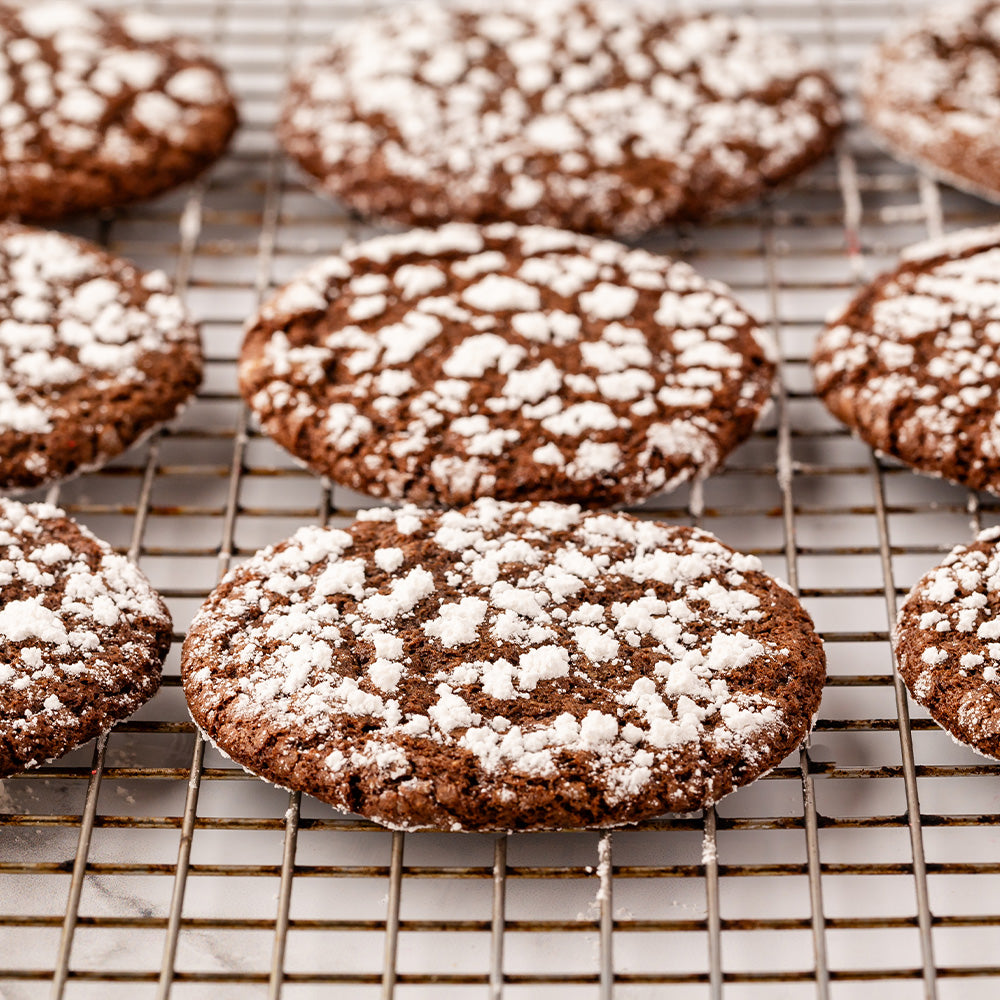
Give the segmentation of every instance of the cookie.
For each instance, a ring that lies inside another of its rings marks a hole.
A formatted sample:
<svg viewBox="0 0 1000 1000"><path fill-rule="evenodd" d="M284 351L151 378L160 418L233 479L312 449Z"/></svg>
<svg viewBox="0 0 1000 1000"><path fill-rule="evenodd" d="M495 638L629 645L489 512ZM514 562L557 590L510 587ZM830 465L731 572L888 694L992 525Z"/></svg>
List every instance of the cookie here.
<svg viewBox="0 0 1000 1000"><path fill-rule="evenodd" d="M499 223L483 228L466 223L374 239L317 264L270 299L249 327L240 361L240 389L267 433L315 471L365 494L458 506L482 495L506 499L551 499L603 505L633 502L714 470L731 449L748 437L769 396L775 368L772 341L720 284L703 279L687 265L611 243L552 229Z"/></svg>
<svg viewBox="0 0 1000 1000"><path fill-rule="evenodd" d="M511 504L484 499L462 510L430 512L412 506L364 512L346 531L307 526L287 541L258 553L224 579L192 623L182 654L183 685L193 718L211 740L239 764L281 786L308 792L337 807L395 828L482 829L545 829L620 825L661 813L700 809L773 768L802 742L818 709L825 673L823 647L799 601L763 573L758 558L738 554L703 531L550 503Z"/></svg>
<svg viewBox="0 0 1000 1000"><path fill-rule="evenodd" d="M40 0L24 5L0 2L0 215L47 220L147 199L195 177L224 153L237 122L235 106L219 67L191 40L176 37L165 24L142 12L118 14L61 0Z"/></svg>
<svg viewBox="0 0 1000 1000"><path fill-rule="evenodd" d="M971 545L956 547L942 563L923 577L911 590L899 612L893 638L900 673L911 694L955 740L984 755L1000 759L1000 528L983 531Z"/></svg>
<svg viewBox="0 0 1000 1000"><path fill-rule="evenodd" d="M1000 364L996 358L1000 335L1000 227L962 231L909 248L896 271L879 277L820 335L813 360L817 391L831 411L874 448L931 475L941 476L969 487L1000 493Z"/></svg>
<svg viewBox="0 0 1000 1000"><path fill-rule="evenodd" d="M0 223L0 490L23 491L99 467L176 414L201 381L202 363L199 334L162 271L145 272L87 242L57 233Z"/></svg>
<svg viewBox="0 0 1000 1000"><path fill-rule="evenodd" d="M30 768L63 754L113 727L131 714L154 694L160 684L161 665L171 642L170 613L139 569L51 504L23 504L0 497L0 778Z"/></svg>
<svg viewBox="0 0 1000 1000"><path fill-rule="evenodd" d="M764 30L751 21L719 15L685 18L670 14L661 3L630 4L615 0L465 0L455 4L411 3L343 25L332 45L293 74L278 133L286 150L326 192L363 213L423 226L458 221L539 224L598 234L634 236L674 220L700 220L762 196L828 155L842 122L834 85L789 39Z"/></svg>
<svg viewBox="0 0 1000 1000"><path fill-rule="evenodd" d="M914 164L940 180L994 201L1000 201L1000 47L1000 2L972 2L934 4L932 9L894 32L869 56L862 73L860 94L865 118L879 141L899 159Z"/></svg>

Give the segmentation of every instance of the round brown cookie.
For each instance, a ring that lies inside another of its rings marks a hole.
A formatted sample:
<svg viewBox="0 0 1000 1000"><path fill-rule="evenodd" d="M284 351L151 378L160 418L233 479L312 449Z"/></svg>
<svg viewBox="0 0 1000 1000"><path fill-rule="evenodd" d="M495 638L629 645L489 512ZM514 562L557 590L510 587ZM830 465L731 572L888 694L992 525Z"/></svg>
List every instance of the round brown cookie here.
<svg viewBox="0 0 1000 1000"><path fill-rule="evenodd" d="M991 200L1000 200L1000 33L1000 2L969 2L934 4L930 10L893 32L865 61L860 90L864 115L880 141L900 160L913 163L941 180Z"/></svg>
<svg viewBox="0 0 1000 1000"><path fill-rule="evenodd" d="M269 781L315 795L337 807L397 828L544 829L619 825L669 811L690 811L708 805L774 767L805 738L819 705L826 668L822 645L799 601L763 573L758 559L736 553L703 531L550 503L517 505L484 500L461 510L430 512L414 507L364 512L347 531L307 527L280 545L263 550L226 577L196 616L184 646L181 665L185 692L194 720L228 756Z"/></svg>
<svg viewBox="0 0 1000 1000"><path fill-rule="evenodd" d="M675 219L701 219L760 196L828 155L841 123L835 86L788 39L763 30L751 21L718 15L684 18L666 12L662 3L631 4L615 0L465 0L456 4L411 3L343 25L332 45L293 76L278 133L288 153L330 193L362 212L426 226L455 220L553 225L587 232L635 235Z"/></svg>
<svg viewBox="0 0 1000 1000"><path fill-rule="evenodd" d="M155 693L159 685L161 665L171 641L171 618L165 606L140 570L58 509L46 504L26 505L0 497L0 778L59 756L107 730L131 714Z"/></svg>
<svg viewBox="0 0 1000 1000"><path fill-rule="evenodd" d="M223 153L237 124L236 109L219 67L191 40L180 38L156 18L137 12L118 14L62 0L40 0L27 4L0 4L0 214L52 220L77 212L110 207L148 198L197 176Z"/></svg>
<svg viewBox="0 0 1000 1000"><path fill-rule="evenodd" d="M269 435L315 470L364 493L428 503L460 505L476 497L571 500L593 505L632 502L714 470L730 450L747 437L768 399L775 368L770 339L718 283L706 281L685 264L558 230L500 223L482 229L465 224L378 238L319 263L279 292L250 325L240 363L240 389Z"/></svg>
<svg viewBox="0 0 1000 1000"><path fill-rule="evenodd" d="M57 233L0 222L0 489L18 492L99 467L178 412L200 383L202 364L199 335L162 271L144 272L92 244Z"/></svg>
<svg viewBox="0 0 1000 1000"><path fill-rule="evenodd" d="M813 360L817 390L830 410L872 447L924 471L971 487L1000 493L1000 364L996 358L1000 339L1000 227L962 231L905 250L898 270L877 278L819 338Z"/></svg>
<svg viewBox="0 0 1000 1000"><path fill-rule="evenodd" d="M901 607L894 633L894 644L900 673L911 694L956 741L990 757L1000 758L1000 544L1000 528L983 531L971 545L956 547L941 564L923 577L912 589Z"/></svg>

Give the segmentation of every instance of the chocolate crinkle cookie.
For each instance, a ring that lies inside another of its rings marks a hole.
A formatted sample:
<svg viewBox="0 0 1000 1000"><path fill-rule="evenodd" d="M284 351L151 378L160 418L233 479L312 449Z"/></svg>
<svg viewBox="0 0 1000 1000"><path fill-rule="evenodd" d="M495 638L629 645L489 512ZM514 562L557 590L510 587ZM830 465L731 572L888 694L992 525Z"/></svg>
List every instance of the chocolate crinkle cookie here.
<svg viewBox="0 0 1000 1000"><path fill-rule="evenodd" d="M0 3L0 214L44 221L149 198L198 175L224 152L238 121L235 106L219 67L191 40L177 37L162 21L138 11L116 13L62 0L44 0L24 4Z"/></svg>
<svg viewBox="0 0 1000 1000"><path fill-rule="evenodd" d="M764 574L757 558L736 553L705 532L551 503L508 504L485 499L459 511L429 512L414 506L365 512L347 530L307 527L279 545L261 551L227 576L196 615L183 649L183 686L195 723L231 759L275 784L311 793L336 807L399 829L486 830L600 827L631 823L660 813L701 809L770 770L803 741L818 709L825 675L824 652L809 617L792 594Z"/></svg>
<svg viewBox="0 0 1000 1000"><path fill-rule="evenodd" d="M864 115L879 140L896 156L955 186L1000 202L1000 4L996 0L935 4L917 18L896 29L871 55L863 68L860 92Z"/></svg>
<svg viewBox="0 0 1000 1000"><path fill-rule="evenodd" d="M1000 758L1000 529L995 528L981 533L971 545L956 547L942 564L927 574L913 587L901 608L893 635L900 674L912 695L957 742L991 758Z"/></svg>
<svg viewBox="0 0 1000 1000"><path fill-rule="evenodd" d="M0 778L30 768L70 751L129 716L156 692L160 682L161 665L171 642L171 619L166 607L138 568L53 506L41 504L26 505L0 497Z"/></svg>
<svg viewBox="0 0 1000 1000"><path fill-rule="evenodd" d="M832 80L786 38L762 29L752 21L724 16L678 17L662 3L632 3L613 0L463 0L455 3L415 2L344 24L332 45L294 74L278 132L287 151L327 191L361 212L423 226L455 220L550 225L601 234L636 235L674 219L703 219L759 196L816 163L830 152L842 121Z"/></svg>
<svg viewBox="0 0 1000 1000"><path fill-rule="evenodd" d="M201 382L202 360L199 334L162 271L144 272L92 244L53 232L0 223L0 490L23 491L99 467L176 414Z"/></svg>
<svg viewBox="0 0 1000 1000"><path fill-rule="evenodd" d="M376 238L319 263L277 293L250 324L240 360L240 389L268 434L316 472L370 495L457 506L484 495L504 499L552 499L602 505L632 502L713 471L733 448L747 438L769 399L776 364L772 340L719 283L705 280L684 263L563 231L501 223L482 228L467 223Z"/></svg>
<svg viewBox="0 0 1000 1000"><path fill-rule="evenodd" d="M895 271L880 277L860 293L840 318L832 322L819 338L813 361L817 390L829 409L871 446L924 472L975 488L1000 493L1000 360L1000 227L957 232L910 248Z"/></svg>

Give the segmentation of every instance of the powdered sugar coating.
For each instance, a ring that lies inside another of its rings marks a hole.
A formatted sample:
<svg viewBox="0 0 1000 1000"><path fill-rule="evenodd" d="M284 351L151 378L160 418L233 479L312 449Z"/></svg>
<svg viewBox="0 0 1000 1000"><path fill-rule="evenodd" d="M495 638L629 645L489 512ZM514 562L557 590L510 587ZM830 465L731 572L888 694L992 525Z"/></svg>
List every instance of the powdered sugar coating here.
<svg viewBox="0 0 1000 1000"><path fill-rule="evenodd" d="M637 234L676 218L700 218L759 195L827 154L841 120L832 82L786 38L760 30L752 21L719 15L678 19L657 3L614 0L464 0L458 3L415 2L343 25L332 46L294 75L280 132L285 148L332 193L363 211L425 225L457 220L545 224L598 233Z"/></svg>
<svg viewBox="0 0 1000 1000"><path fill-rule="evenodd" d="M824 655L808 617L791 595L764 575L756 558L735 553L707 533L551 503L518 505L482 500L465 509L430 513L414 507L363 512L349 530L302 528L292 539L259 553L224 579L195 618L181 657L185 691L195 721L232 759L279 784L308 791L338 806L396 827L526 828L620 824L665 811L698 809L771 768L803 739L818 705L824 672ZM385 551L403 553L392 574L382 569Z"/></svg>
<svg viewBox="0 0 1000 1000"><path fill-rule="evenodd" d="M1000 544L1000 528L983 531L970 546L957 546L941 564L927 574L913 587L900 610L894 637L900 672L912 695L954 739L989 757L1000 758Z"/></svg>
<svg viewBox="0 0 1000 1000"><path fill-rule="evenodd" d="M57 233L2 223L0 227L0 451L0 489L25 490L105 463L161 422L170 419L199 384L202 366L199 335L162 271L144 272L88 243Z"/></svg>
<svg viewBox="0 0 1000 1000"><path fill-rule="evenodd" d="M933 5L929 11L897 28L866 61L861 80L861 99L867 120L880 139L900 158L914 163L947 182L994 201L1000 200L1000 100L1000 4L993 0L964 0Z"/></svg>
<svg viewBox="0 0 1000 1000"><path fill-rule="evenodd" d="M1000 364L996 358L1000 341L1000 227L966 231L923 243L906 253L897 271L881 276L859 295L841 318L831 324L819 339L813 361L817 389L829 408L871 445L924 471L976 488L1000 493Z"/></svg>
<svg viewBox="0 0 1000 1000"><path fill-rule="evenodd" d="M170 642L171 622L165 606L138 568L51 505L23 505L0 497L0 777L29 768L64 753L127 717L154 693L159 684L161 663Z"/></svg>
<svg viewBox="0 0 1000 1000"><path fill-rule="evenodd" d="M775 354L770 338L718 283L705 280L684 263L558 230L501 223L483 228L462 224L374 239L318 264L276 294L249 327L240 362L240 389L268 434L318 472L373 495L455 505L483 496L569 500L603 504L635 501L715 469L730 450L747 437L770 394Z"/></svg>
<svg viewBox="0 0 1000 1000"><path fill-rule="evenodd" d="M120 204L150 196L196 175L222 153L236 124L235 110L220 69L191 41L178 38L160 22L147 16L121 15L60 0L37 0L27 5L0 4L0 214L39 219L58 218L74 212Z"/></svg>

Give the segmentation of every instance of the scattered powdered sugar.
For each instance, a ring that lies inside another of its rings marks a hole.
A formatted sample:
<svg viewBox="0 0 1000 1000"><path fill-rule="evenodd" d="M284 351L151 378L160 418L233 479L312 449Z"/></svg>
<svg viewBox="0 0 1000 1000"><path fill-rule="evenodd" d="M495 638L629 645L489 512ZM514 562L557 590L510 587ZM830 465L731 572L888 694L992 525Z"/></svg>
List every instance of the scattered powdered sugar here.
<svg viewBox="0 0 1000 1000"><path fill-rule="evenodd" d="M716 838L710 835L706 832L702 839L701 862L705 867L716 865L718 861L718 846Z"/></svg>
<svg viewBox="0 0 1000 1000"><path fill-rule="evenodd" d="M389 768L395 780L420 778L418 757L442 753L471 762L486 781L503 783L505 773L538 778L557 774L569 754L589 754L593 776L611 803L632 799L665 782L679 762L721 754L751 771L765 765L771 747L789 739L784 687L795 683L801 655L774 637L774 621L764 621L777 591L755 557L738 555L704 532L550 503L515 505L484 499L465 509L431 513L413 507L367 511L330 545L322 529L304 529L283 544L262 551L229 575L195 618L185 646L182 669L187 697L197 721L232 754L225 733L278 732L299 743L296 756L316 752L337 775L356 766ZM288 682L305 650L309 667Z"/></svg>
<svg viewBox="0 0 1000 1000"><path fill-rule="evenodd" d="M959 230L909 246L901 252L900 259L909 262L931 261L939 257L960 257L969 251L976 251L987 245L1000 245L1000 225Z"/></svg>
<svg viewBox="0 0 1000 1000"><path fill-rule="evenodd" d="M613 873L612 862L612 837L611 833L606 833L598 840L598 862L596 873L599 883L599 887L596 894L595 902L599 909L603 905L610 905L612 900Z"/></svg>
<svg viewBox="0 0 1000 1000"><path fill-rule="evenodd" d="M703 279L684 263L561 231L501 223L482 228L463 224L376 238L315 265L277 293L251 325L240 362L241 390L269 433L315 469L359 490L422 502L462 503L484 495L523 495L524 483L546 480L546 498L633 501L694 476L706 476L751 429L769 394L775 356L768 337L720 284ZM556 480L538 467L559 468ZM411 370L420 363L420 383Z"/></svg>
<svg viewBox="0 0 1000 1000"><path fill-rule="evenodd" d="M15 642L27 639L36 639L43 643L60 646L69 642L68 633L58 613L44 606L40 595L23 600L8 601L0 611L0 634L6 641Z"/></svg>

